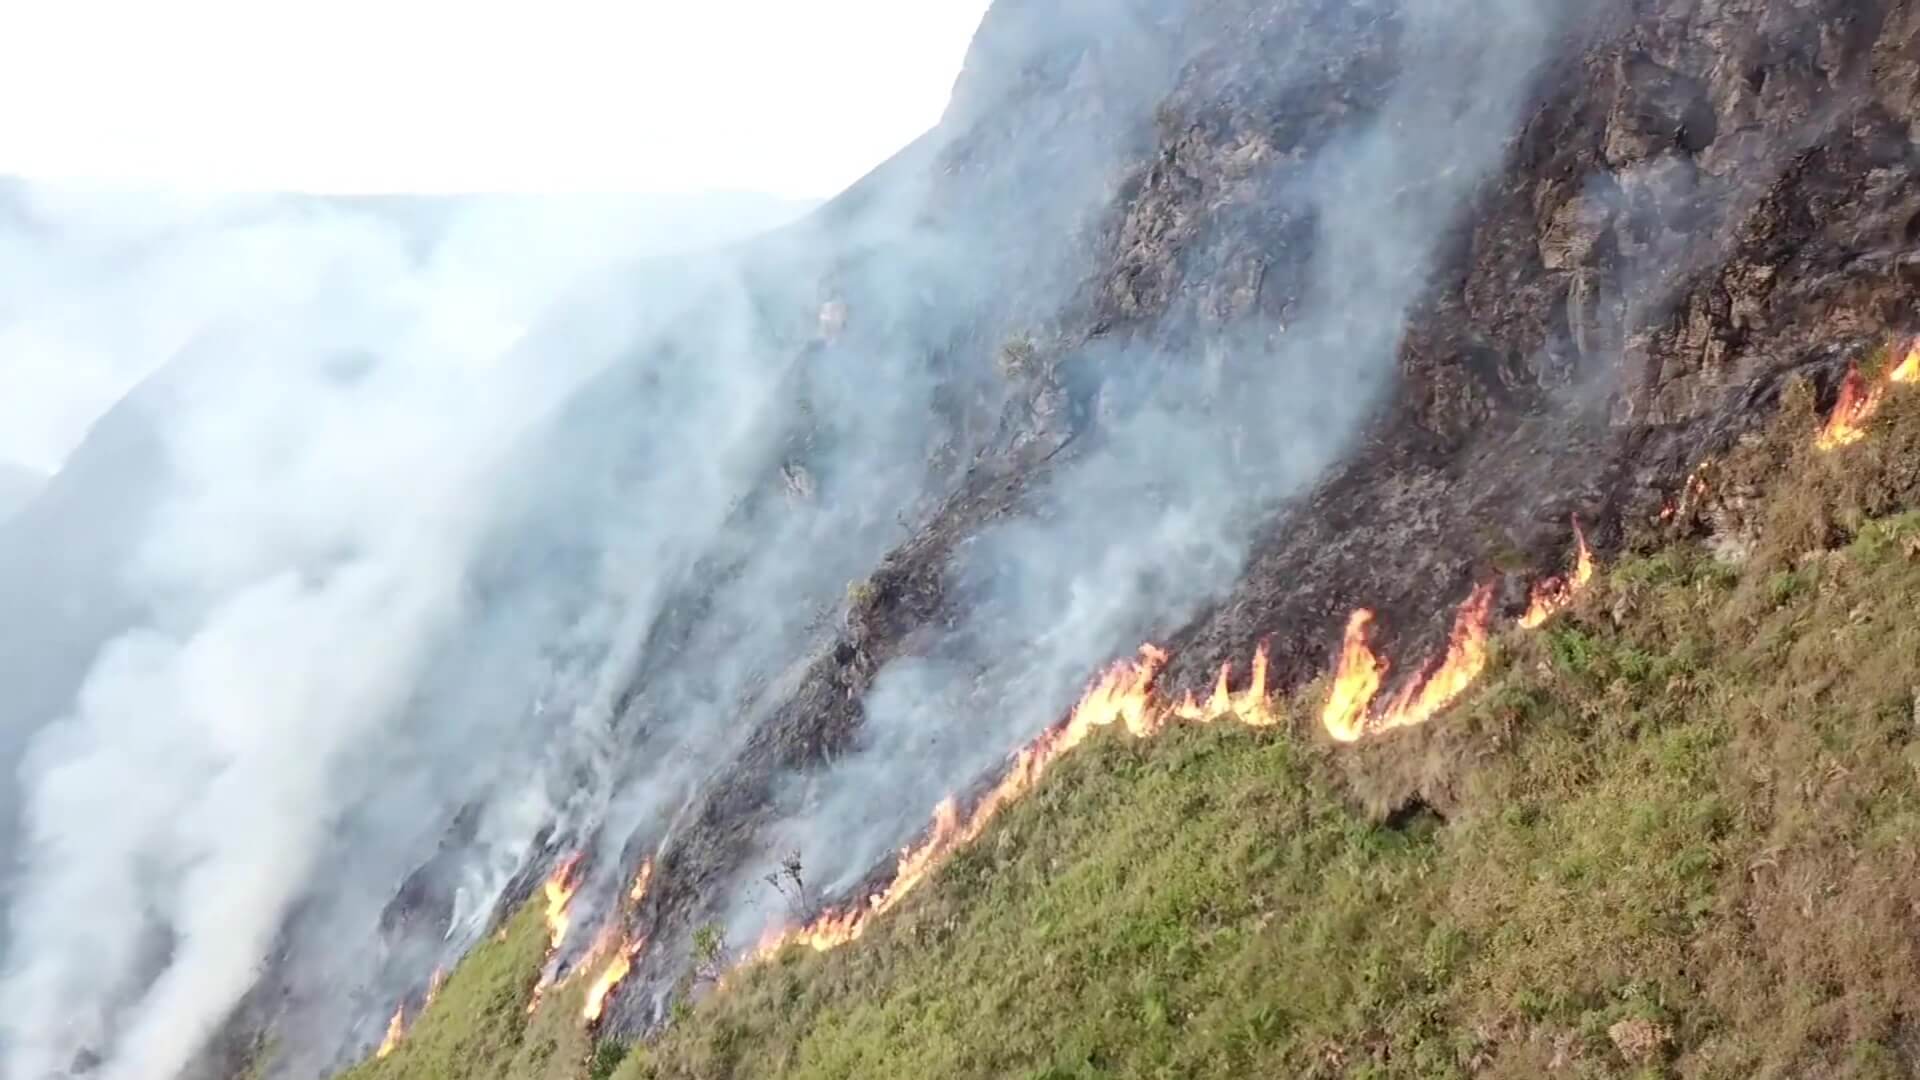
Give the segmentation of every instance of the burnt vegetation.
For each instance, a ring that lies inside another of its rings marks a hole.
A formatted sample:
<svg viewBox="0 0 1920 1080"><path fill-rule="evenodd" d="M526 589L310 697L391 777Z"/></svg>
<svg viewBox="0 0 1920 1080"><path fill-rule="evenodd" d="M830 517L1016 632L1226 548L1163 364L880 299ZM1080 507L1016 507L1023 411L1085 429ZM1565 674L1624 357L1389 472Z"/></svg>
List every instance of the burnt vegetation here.
<svg viewBox="0 0 1920 1080"><path fill-rule="evenodd" d="M1726 486L1609 557L1590 589L1541 629L1505 631L1477 688L1433 724L1352 747L1330 746L1316 727L1320 685L1296 690L1285 728L1176 727L1149 741L1110 731L1085 744L860 940L823 955L799 947L734 971L645 1043L588 1045L563 989L529 1021L522 1013L541 959L541 924L524 914L466 962L399 1050L353 1077L580 1076L643 1078L938 1076L1906 1076L1920 1063L1920 949L1906 930L1920 892L1920 520L1920 395L1891 399L1862 443L1826 454L1808 449L1822 421L1811 386L1796 384L1776 422L1725 455ZM1739 512L1752 546L1735 562L1705 520ZM1739 477L1769 479L1755 498Z"/></svg>
<svg viewBox="0 0 1920 1080"><path fill-rule="evenodd" d="M469 958L395 1051L353 1077L1027 1077L1904 1076L1920 1070L1920 951L1909 932L1920 886L1920 389L1889 393L1857 443L1816 447L1853 365L1875 380L1900 361L1920 319L1912 224L1920 219L1920 6L1904 2L1592 4L1566 21L1499 163L1447 231L1395 349L1396 376L1347 454L1303 491L1255 508L1245 566L1194 615L1162 626L1164 695L1206 694L1222 664L1268 650L1277 726L1178 725L1150 740L1108 730L1073 752L854 942L741 963L708 920L740 869L792 923L867 894L836 896L764 846L781 780L858 750L873 682L889 661L930 653L976 599L952 571L957 555L999 521L1046 511L1050 483L1100 446L1129 376L1101 364L1245 363L1305 316L1322 221L1287 197L1299 165L1387 94L1405 27L1394 5L1241 1L1206 16L1136 158L1112 178L1117 202L1073 240L1087 274L1061 312L1012 311L977 345L1008 396L993 433L873 572L845 586L844 616L757 706L740 761L685 814L646 915L660 939L639 961L670 993L619 998L609 1024L586 1032L569 982L523 1015L542 960L538 924L517 916ZM1445 645L1456 605L1487 587L1498 633L1468 693L1425 726L1335 747L1317 724L1342 624L1357 606L1375 610L1394 686ZM1600 553L1601 571L1540 629L1512 629L1541 575L1565 570L1577 514ZM990 124L951 157L954 176L1021 149ZM1268 64L1318 73L1306 86L1263 83Z"/></svg>

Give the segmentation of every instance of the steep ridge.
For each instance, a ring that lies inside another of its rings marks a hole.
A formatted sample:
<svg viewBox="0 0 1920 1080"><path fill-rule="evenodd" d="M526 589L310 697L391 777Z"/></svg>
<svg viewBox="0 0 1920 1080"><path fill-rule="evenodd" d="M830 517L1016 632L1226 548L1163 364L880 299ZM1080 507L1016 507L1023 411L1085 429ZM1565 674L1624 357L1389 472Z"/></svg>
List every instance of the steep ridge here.
<svg viewBox="0 0 1920 1080"><path fill-rule="evenodd" d="M1232 704L1242 723L1155 723L1187 711L1167 698L1089 738L853 942L820 953L795 946L724 971L696 957L684 977L701 1001L631 1048L581 1020L605 980L549 987L529 1021L521 1013L540 976L544 912L534 904L451 976L443 995L355 1078L455 1075L651 1078L778 1076L1541 1076L1909 1075L1916 1059L1912 1014L1920 952L1904 929L1916 893L1916 628L1908 617L1920 580L1920 350L1890 350L1869 362L1865 378L1890 377L1874 405L1823 414L1804 381L1788 389L1779 418L1725 455L1671 516L1721 531L1683 540L1651 536L1605 560L1544 620L1495 633L1479 681L1431 724L1348 747L1329 744L1319 723L1322 686ZM1425 773L1457 784L1444 814L1419 801L1372 818L1351 803ZM1121 704L1095 687L1082 713Z"/></svg>
<svg viewBox="0 0 1920 1080"><path fill-rule="evenodd" d="M550 978L601 963L592 941L645 942L595 1030L622 1039L655 1029L680 997L697 928L716 923L736 956L785 924L844 909L883 888L943 794L988 791L1014 750L1058 720L1100 666L1150 638L1166 649L1161 694L1207 696L1225 663L1244 673L1264 645L1266 687L1291 692L1328 672L1354 609L1371 610L1392 694L1443 652L1459 606L1487 586L1490 616L1511 621L1572 547L1576 516L1603 555L1702 526L1697 514L1667 514L1696 468L1769 419L1793 376L1808 376L1830 406L1850 362L1920 327L1911 300L1920 217L1914 136L1920 113L1920 10L1905 2L1717 0L1553 5L1283 0L1042 5L1001 0L987 17L943 127L807 222L744 251L641 353L672 358L724 346L703 330L740 281L770 328L766 377L821 409L761 436L745 467L756 492L661 553L686 565L638 636L609 708L617 764L556 758L551 782L578 793L494 905L502 919L580 850L581 919L600 924L548 956ZM422 998L444 926L477 829L465 817L385 913L391 987ZM1380 813L1418 805L1449 813L1466 772L1364 744L1350 757L1351 793ZM643 359L611 370L529 471L589 462L606 449L596 434L569 451L564 430L603 432L668 369ZM727 547L729 534L825 555L803 590L767 586L765 550ZM808 870L801 912L790 911L761 880L796 848ZM225 1045L241 1049L291 1007L264 989ZM832 485L877 462L894 471L849 501ZM911 392L832 397L866 379L916 380ZM618 791L659 788L640 811L606 814ZM847 427L877 400L899 403L898 415ZM581 506L533 502L529 517L564 518ZM652 887L619 902L645 859Z"/></svg>
<svg viewBox="0 0 1920 1080"><path fill-rule="evenodd" d="M1350 460L1262 522L1251 559L1230 588L1185 627L1157 626L1172 657L1161 683L1173 692L1206 692L1225 662L1246 669L1258 643L1268 643L1272 685L1299 685L1324 672L1348 612L1364 606L1378 613L1379 648L1407 672L1440 651L1457 606L1478 582L1495 582L1498 610L1517 616L1531 580L1570 549L1569 516L1589 521L1603 550L1650 523L1693 466L1769 415L1787 373L1806 371L1833 394L1846 361L1910 324L1908 230L1920 203L1910 170L1915 55L1904 6L1696 5L1592 8L1558 25L1533 100L1499 143L1505 157L1447 229L1397 347L1398 380ZM1060 382L1097 363L1097 344L1121 339L1169 362L1192 361L1253 326L1276 336L1313 300L1312 247L1324 228L1311 213L1287 212L1291 170L1353 110L1377 109L1391 82L1391 20L1380 11L1253 5L1235 12L1252 30L1209 40L1158 110L1154 150L1132 172L1098 242L1104 268L1062 318ZM848 629L765 731L783 766L847 751L860 732L863 694L878 666L957 617L947 553L984 522L1016 511L1048 474L1028 468L1011 479L976 480L909 544L890 555L851 607ZM716 883L697 838L664 856L660 919L697 906ZM701 824L716 831L746 828L750 769L707 805ZM1338 60L1311 86L1269 82L1287 49L1324 49ZM1384 807L1417 798L1445 806L1450 779L1443 774L1376 796ZM1317 377L1350 377L1330 351ZM1071 466L1073 445L1044 468ZM1114 389L1093 391L1095 416Z"/></svg>

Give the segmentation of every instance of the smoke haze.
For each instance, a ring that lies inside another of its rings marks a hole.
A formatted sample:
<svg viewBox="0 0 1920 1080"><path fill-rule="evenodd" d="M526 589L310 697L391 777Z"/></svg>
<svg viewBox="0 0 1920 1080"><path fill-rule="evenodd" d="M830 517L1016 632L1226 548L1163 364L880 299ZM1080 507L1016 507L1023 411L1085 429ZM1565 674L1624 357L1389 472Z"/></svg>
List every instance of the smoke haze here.
<svg viewBox="0 0 1920 1080"><path fill-rule="evenodd" d="M1181 621L1234 581L1257 526L1340 458L1392 383L1399 334L1443 239L1500 153L1563 8L1550 3L1369 0L1324 17L1396 56L1378 104L1320 142L1254 166L1313 238L1301 303L1290 316L1047 345L1048 390L1034 399L995 367L1008 340L1043 332L1084 296L1086 244L1114 203L1120 165L1152 142L1155 111L1195 55L1172 0L1003 3L989 14L943 128L804 221L729 247L686 252L778 224L792 207L732 204L687 230L687 209L532 200L366 204L266 198L186 203L16 188L0 254L9 281L52 260L30 301L0 310L0 340L44 360L19 376L59 406L0 455L59 475L0 528L0 677L15 687L0 743L18 786L0 793L0 839L11 856L0 1025L7 1077L176 1075L272 971L290 1075L311 1075L370 1044L394 997L483 935L500 902L562 849L592 847L588 913L631 868L618 857L673 842L700 794L725 775L844 618L848 592L1009 440L1007 416L1057 437L1058 462L1013 513L961 546L947 571L956 619L926 631L873 682L855 754L779 780L759 854L704 904L744 943L771 918L758 878L779 853L799 847L818 886L845 888L924 824L933 793L959 789L1059 716L1097 666ZM1272 56L1291 92L1312 92L1317 74L1305 53Z"/></svg>

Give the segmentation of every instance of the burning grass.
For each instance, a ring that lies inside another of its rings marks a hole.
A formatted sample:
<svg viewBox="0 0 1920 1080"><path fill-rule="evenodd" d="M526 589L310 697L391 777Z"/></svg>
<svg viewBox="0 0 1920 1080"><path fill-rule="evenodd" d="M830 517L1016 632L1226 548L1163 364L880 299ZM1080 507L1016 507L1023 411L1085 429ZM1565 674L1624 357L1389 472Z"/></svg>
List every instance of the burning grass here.
<svg viewBox="0 0 1920 1080"><path fill-rule="evenodd" d="M547 991L540 1008L529 1017L527 1009L542 974L551 940L544 902L526 906L498 934L476 947L454 971L428 1005L389 1051L347 1072L339 1080L450 1080L467 1077L490 1080L578 1080L587 1076L595 1041L580 1019L589 987L585 979L572 979Z"/></svg>
<svg viewBox="0 0 1920 1080"><path fill-rule="evenodd" d="M1006 803L925 869L921 886L844 949L790 949L744 971L619 1066L618 1080L790 1077L1317 1077L1912 1075L1920 1025L1920 942L1909 932L1920 889L1920 513L1920 395L1889 394L1864 440L1826 452L1814 447L1811 396L1791 397L1777 433L1724 458L1701 502L1770 477L1770 493L1742 511L1759 537L1745 566L1718 562L1694 543L1667 543L1610 565L1536 630L1504 629L1477 640L1477 680L1429 725L1345 748L1329 746L1317 723L1329 687L1317 686L1254 711L1266 724L1171 724L1152 741L1126 737L1124 710ZM580 1020L587 980L561 985L529 1025L522 1011L548 946L538 905L465 964L389 1057L364 1065L354 1078L587 1076L591 1036ZM1356 803L1416 810L1370 817ZM1418 811L1417 792L1446 816Z"/></svg>
<svg viewBox="0 0 1920 1080"><path fill-rule="evenodd" d="M855 946L823 955L792 950L741 978L628 1060L620 1079L922 1075L959 1077L1314 1076L1911 1075L1920 1025L1920 944L1907 929L1920 903L1920 515L1888 511L1919 504L1920 480L1904 456L1920 427L1893 395L1863 442L1821 453L1793 419L1795 455L1753 517L1766 525L1818 515L1818 541L1731 567L1688 543L1627 557L1540 629L1494 636L1479 681L1427 729L1333 751L1306 728L1180 727L1149 743L1100 734L1003 813ZM1390 826L1354 811L1356 774L1442 778L1446 820L1418 812ZM1313 717L1325 689L1280 710ZM1730 475L1758 467L1736 454Z"/></svg>

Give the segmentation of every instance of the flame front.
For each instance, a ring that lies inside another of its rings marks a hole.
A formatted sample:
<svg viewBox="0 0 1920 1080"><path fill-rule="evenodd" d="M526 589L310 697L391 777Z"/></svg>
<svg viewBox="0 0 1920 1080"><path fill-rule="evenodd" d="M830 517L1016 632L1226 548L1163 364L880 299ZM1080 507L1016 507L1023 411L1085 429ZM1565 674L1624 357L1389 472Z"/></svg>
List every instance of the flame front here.
<svg viewBox="0 0 1920 1080"><path fill-rule="evenodd" d="M382 1041L376 1051L376 1059L385 1059L396 1049L405 1033L404 1018L404 1003L397 1007L388 1024Z"/></svg>
<svg viewBox="0 0 1920 1080"><path fill-rule="evenodd" d="M1444 658L1425 678L1402 689L1384 711L1375 712L1373 706L1388 665L1372 651L1369 641L1374 614L1362 608L1351 615L1334 683L1322 717L1324 729L1335 741L1351 743L1369 735L1423 724L1466 692L1487 663L1493 595L1492 584L1480 585L1458 611Z"/></svg>
<svg viewBox="0 0 1920 1080"><path fill-rule="evenodd" d="M1142 647L1138 659L1116 663L1091 685L1063 722L1047 730L1017 753L1006 774L966 813L952 796L938 803L925 839L900 853L894 876L886 887L843 909L827 911L802 928L775 929L765 936L753 955L765 959L791 944L801 944L822 952L859 938L871 919L890 911L958 849L974 841L1000 812L1034 788L1052 765L1099 729L1119 725L1135 738L1149 738L1163 731L1173 719L1204 723L1232 716L1249 727L1272 727L1282 719L1268 701L1269 652L1263 643L1254 654L1249 685L1237 696L1230 691L1231 664L1223 667L1213 692L1204 706L1189 695L1177 706L1165 709L1153 688L1169 657L1151 643Z"/></svg>
<svg viewBox="0 0 1920 1080"><path fill-rule="evenodd" d="M1575 567L1571 576L1556 575L1542 580L1533 589L1528 610L1519 621L1519 626L1525 629L1538 629L1555 615L1569 607L1591 580L1595 571L1595 561L1577 517L1572 521L1577 548Z"/></svg>
<svg viewBox="0 0 1920 1080"><path fill-rule="evenodd" d="M635 958L645 945L645 938L626 942L587 991L582 1012L583 1019L591 1024L600 1020L606 1003L614 991L630 972Z"/></svg>

